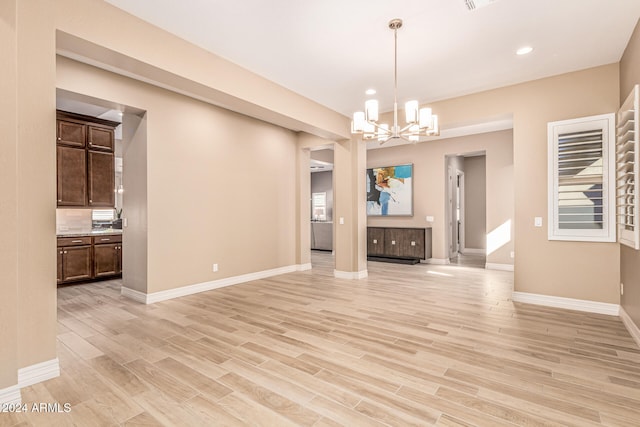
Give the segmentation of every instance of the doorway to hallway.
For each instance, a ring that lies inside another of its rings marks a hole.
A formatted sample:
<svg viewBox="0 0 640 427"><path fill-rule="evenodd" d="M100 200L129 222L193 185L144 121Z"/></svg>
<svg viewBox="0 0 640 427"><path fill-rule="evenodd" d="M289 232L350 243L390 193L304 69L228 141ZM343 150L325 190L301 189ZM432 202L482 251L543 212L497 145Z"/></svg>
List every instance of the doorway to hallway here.
<svg viewBox="0 0 640 427"><path fill-rule="evenodd" d="M456 265L484 268L486 260L486 156L484 152L476 152L446 156L446 186L445 193L447 198L446 202L447 226L446 233L449 263Z"/></svg>

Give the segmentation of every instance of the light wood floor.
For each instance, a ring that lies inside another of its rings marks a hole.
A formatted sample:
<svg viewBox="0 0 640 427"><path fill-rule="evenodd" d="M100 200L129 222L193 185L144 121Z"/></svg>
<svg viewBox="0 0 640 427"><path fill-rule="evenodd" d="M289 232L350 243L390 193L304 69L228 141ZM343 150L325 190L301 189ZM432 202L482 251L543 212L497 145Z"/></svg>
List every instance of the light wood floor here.
<svg viewBox="0 0 640 427"><path fill-rule="evenodd" d="M62 372L61 377L23 389L23 401L71 403L70 414L0 414L0 425L145 425L210 426L217 425L314 426L443 425L447 426L564 425L640 425L640 352L618 318L511 303L512 273L451 266L403 265L369 262L369 279L357 281L333 279L331 254L313 253L314 270L289 274L145 306L119 296L119 281L59 288L59 321L58 352Z"/></svg>
<svg viewBox="0 0 640 427"><path fill-rule="evenodd" d="M454 265L468 267L481 268L485 268L486 256L481 254L465 254L459 253L454 257L450 257L450 263Z"/></svg>

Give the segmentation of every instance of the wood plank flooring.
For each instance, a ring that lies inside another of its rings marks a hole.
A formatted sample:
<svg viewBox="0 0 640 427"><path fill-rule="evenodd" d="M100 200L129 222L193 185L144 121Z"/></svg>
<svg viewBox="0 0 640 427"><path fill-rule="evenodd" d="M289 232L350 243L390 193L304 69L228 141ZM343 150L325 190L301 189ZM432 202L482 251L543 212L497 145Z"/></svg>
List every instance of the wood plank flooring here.
<svg viewBox="0 0 640 427"><path fill-rule="evenodd" d="M59 288L58 343L61 377L22 389L23 401L71 403L70 413L42 413L0 414L0 425L165 426L261 425L266 426L400 426L423 425L464 426L636 426L640 425L640 351L618 318L510 302L513 273L460 267L421 265L410 266L369 262L369 279L357 281L334 279L331 254L313 253L314 270L265 279L146 306L119 296L120 281Z"/></svg>

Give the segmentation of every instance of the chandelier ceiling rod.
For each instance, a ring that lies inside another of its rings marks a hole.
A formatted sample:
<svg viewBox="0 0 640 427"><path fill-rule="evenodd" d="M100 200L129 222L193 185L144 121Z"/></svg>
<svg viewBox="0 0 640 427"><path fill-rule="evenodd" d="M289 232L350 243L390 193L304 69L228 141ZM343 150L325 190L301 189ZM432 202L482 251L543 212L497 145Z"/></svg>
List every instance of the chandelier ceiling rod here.
<svg viewBox="0 0 640 427"><path fill-rule="evenodd" d="M439 135L438 117L431 112L431 108L419 108L418 101L410 101L405 104L406 126L401 129L398 124L397 91L397 30L402 27L402 19L394 19L388 22L388 27L394 31L394 96L393 125L378 124L378 101L371 99L365 102L365 110L354 113L352 124L352 133L362 135L365 140L377 138L381 145L391 139L402 139L409 142L418 142L421 136L432 136Z"/></svg>
<svg viewBox="0 0 640 427"><path fill-rule="evenodd" d="M393 29L394 33L394 118L393 137L399 137L398 132L398 119L397 96L397 57L397 30L402 27L402 20L398 19L395 19L389 22L389 28Z"/></svg>

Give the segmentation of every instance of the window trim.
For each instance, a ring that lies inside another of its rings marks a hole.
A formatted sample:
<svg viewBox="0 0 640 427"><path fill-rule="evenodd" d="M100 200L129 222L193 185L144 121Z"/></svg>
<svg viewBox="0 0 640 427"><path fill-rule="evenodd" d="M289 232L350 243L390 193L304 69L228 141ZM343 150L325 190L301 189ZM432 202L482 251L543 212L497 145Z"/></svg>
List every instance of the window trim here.
<svg viewBox="0 0 640 427"><path fill-rule="evenodd" d="M615 142L615 113L597 115L567 120L548 122L548 239L562 241L607 242L616 242L616 206L615 199L616 195ZM594 129L596 125L603 130L603 148L602 152L603 176L603 202L602 206L603 214L603 229L559 229L558 202L558 134L575 131L582 127Z"/></svg>

